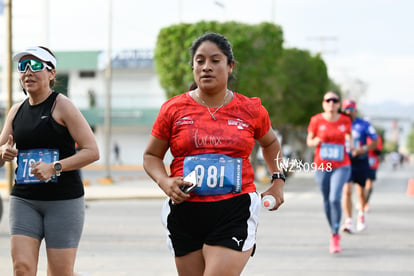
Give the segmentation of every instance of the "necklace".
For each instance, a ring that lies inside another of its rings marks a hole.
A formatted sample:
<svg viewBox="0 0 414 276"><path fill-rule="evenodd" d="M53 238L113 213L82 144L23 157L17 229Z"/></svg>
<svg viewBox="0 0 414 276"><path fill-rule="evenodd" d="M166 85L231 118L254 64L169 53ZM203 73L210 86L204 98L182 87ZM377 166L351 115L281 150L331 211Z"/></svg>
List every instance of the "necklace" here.
<svg viewBox="0 0 414 276"><path fill-rule="evenodd" d="M196 92L196 95L200 100L204 106L206 106L207 109L210 115L213 120L216 120L215 116L214 116L218 110L222 108L226 103L226 98L228 94L228 90L226 90L226 93L223 99L223 102L219 107L218 106L214 112L211 112L210 108L207 104L199 95L199 91Z"/></svg>

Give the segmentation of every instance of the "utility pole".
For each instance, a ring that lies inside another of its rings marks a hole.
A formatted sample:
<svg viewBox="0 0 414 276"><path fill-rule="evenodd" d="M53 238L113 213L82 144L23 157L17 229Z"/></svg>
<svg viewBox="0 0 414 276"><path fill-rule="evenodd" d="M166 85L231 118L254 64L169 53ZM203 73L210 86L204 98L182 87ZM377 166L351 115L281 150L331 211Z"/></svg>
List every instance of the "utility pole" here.
<svg viewBox="0 0 414 276"><path fill-rule="evenodd" d="M6 104L5 117L6 117L13 104L12 95L12 0L4 0L4 18L6 30L5 28L5 59L3 71L4 73L4 89L7 93L7 100ZM11 192L13 184L14 176L13 162L6 162L6 177L8 184L9 188L9 192Z"/></svg>
<svg viewBox="0 0 414 276"><path fill-rule="evenodd" d="M276 24L276 0L272 0L271 9L271 22L274 24Z"/></svg>
<svg viewBox="0 0 414 276"><path fill-rule="evenodd" d="M105 74L106 78L106 97L105 118L104 122L105 126L105 181L112 184L112 180L110 167L111 145L111 97L112 75L112 0L108 0L108 38L107 61Z"/></svg>
<svg viewBox="0 0 414 276"><path fill-rule="evenodd" d="M181 24L183 19L182 18L182 0L178 0L178 23Z"/></svg>
<svg viewBox="0 0 414 276"><path fill-rule="evenodd" d="M319 46L319 52L322 54L332 53L333 54L337 52L336 48L335 46L334 50L327 50L325 44L328 42L335 42L337 41L337 37L333 36L311 36L313 37L309 37L308 40L318 41L320 45Z"/></svg>
<svg viewBox="0 0 414 276"><path fill-rule="evenodd" d="M225 4L224 4L220 1L215 1L214 4L222 9L223 13L223 22L226 21L226 8Z"/></svg>

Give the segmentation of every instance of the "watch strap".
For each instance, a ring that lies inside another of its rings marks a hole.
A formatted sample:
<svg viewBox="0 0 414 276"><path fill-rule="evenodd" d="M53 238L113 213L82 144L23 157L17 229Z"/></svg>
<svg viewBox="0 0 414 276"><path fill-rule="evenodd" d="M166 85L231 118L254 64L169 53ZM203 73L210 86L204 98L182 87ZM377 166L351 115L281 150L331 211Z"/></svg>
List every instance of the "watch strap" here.
<svg viewBox="0 0 414 276"><path fill-rule="evenodd" d="M273 180L277 179L281 179L285 182L286 181L286 177L283 173L275 172L272 174L271 181L272 184Z"/></svg>

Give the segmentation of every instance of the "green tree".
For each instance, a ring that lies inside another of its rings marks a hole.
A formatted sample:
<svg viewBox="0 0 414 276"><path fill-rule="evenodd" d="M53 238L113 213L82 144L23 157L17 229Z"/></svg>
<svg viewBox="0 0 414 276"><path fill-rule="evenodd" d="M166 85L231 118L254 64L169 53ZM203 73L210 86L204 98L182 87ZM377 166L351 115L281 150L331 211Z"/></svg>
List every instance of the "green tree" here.
<svg viewBox="0 0 414 276"><path fill-rule="evenodd" d="M323 96L332 85L332 83L329 79L326 66L320 55L313 55L308 51L294 48L284 49L282 56L278 61L277 66L279 72L276 76L276 90L274 94L277 98L270 102L268 98L263 101L270 114L273 127L279 131L282 138L282 144L286 144L293 139L301 144L300 155L306 150L306 128L309 122L311 116L322 111L321 103ZM295 156L302 159L304 156ZM266 105L269 101L271 106Z"/></svg>
<svg viewBox="0 0 414 276"><path fill-rule="evenodd" d="M277 103L273 108L269 107L272 120L275 127L281 127L286 125L297 126L302 126L307 125L310 116L321 111L321 101L323 96L326 92L329 82L326 65L319 55L313 56L307 51L293 48L284 50L282 57L277 64L279 71L277 75L277 87L278 91L274 94L278 96Z"/></svg>
<svg viewBox="0 0 414 276"><path fill-rule="evenodd" d="M233 22L219 23L214 21L210 22L202 22L192 24L183 24L175 25L161 29L158 35L155 51L155 62L156 70L159 75L161 85L166 91L168 98L187 91L193 80L192 71L190 65L190 58L189 49L194 39L206 32L217 32L227 37L232 45L236 63L234 70L234 74L238 80L229 86L238 92L248 96L252 96L261 97L266 94L271 93L275 78L276 70L275 66L277 59L281 56L283 37L280 27L269 23L264 23L256 25L250 25L242 23Z"/></svg>

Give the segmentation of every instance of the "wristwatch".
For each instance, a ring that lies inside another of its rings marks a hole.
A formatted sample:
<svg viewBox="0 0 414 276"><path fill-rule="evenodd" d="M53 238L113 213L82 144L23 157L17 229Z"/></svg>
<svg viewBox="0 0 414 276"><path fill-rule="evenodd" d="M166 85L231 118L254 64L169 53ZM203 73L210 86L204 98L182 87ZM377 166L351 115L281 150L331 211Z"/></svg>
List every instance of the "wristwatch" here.
<svg viewBox="0 0 414 276"><path fill-rule="evenodd" d="M55 171L55 175L58 176L60 176L62 171L62 166L60 162L59 161L55 161L53 164L53 167Z"/></svg>
<svg viewBox="0 0 414 276"><path fill-rule="evenodd" d="M286 181L286 177L283 173L275 172L274 172L271 178L271 182L272 184L273 180L277 179L281 179L285 182Z"/></svg>

